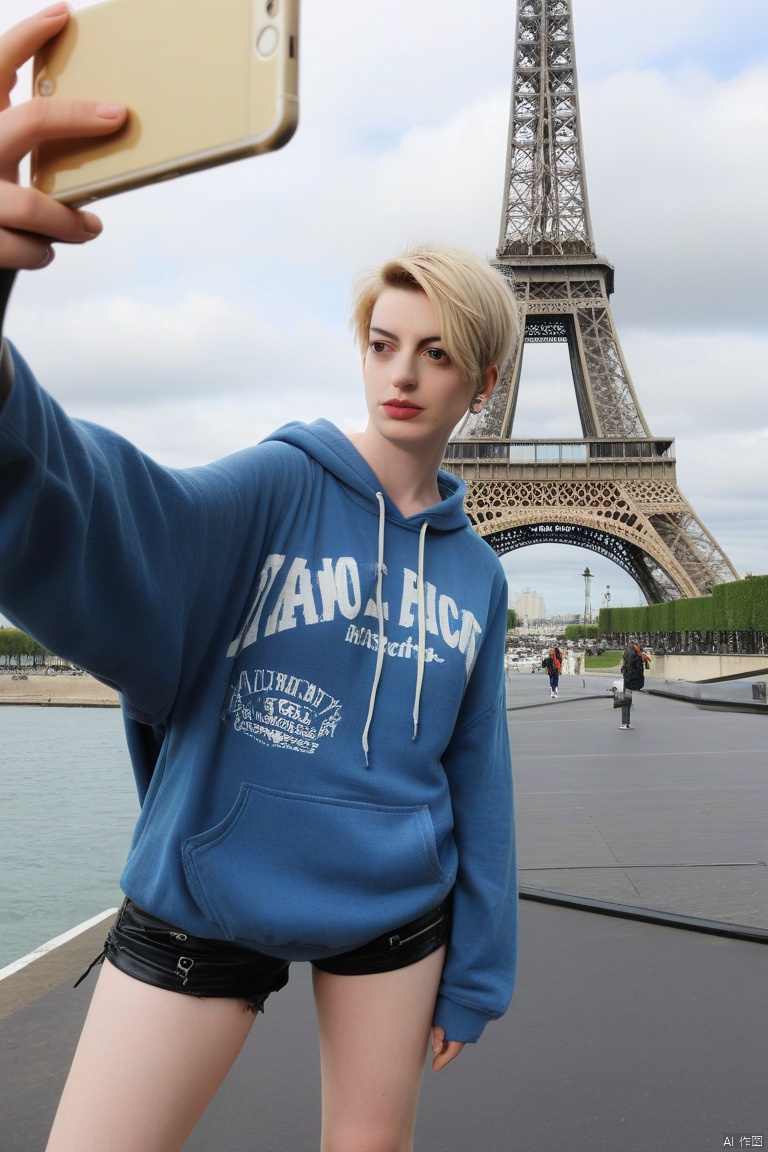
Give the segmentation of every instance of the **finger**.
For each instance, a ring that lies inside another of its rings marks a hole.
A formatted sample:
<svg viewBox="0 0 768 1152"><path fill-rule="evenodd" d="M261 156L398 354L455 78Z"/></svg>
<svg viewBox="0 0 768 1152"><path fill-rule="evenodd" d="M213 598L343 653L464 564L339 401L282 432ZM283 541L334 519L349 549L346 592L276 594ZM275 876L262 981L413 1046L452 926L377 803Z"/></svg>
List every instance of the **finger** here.
<svg viewBox="0 0 768 1152"><path fill-rule="evenodd" d="M31 188L25 188L4 181L0 186L0 228L39 234L47 239L75 243L84 242L101 232L101 223L92 213L77 211L57 202L41 192Z"/></svg>
<svg viewBox="0 0 768 1152"><path fill-rule="evenodd" d="M464 1043L453 1041L443 1041L442 1051L434 1057L432 1064L432 1070L436 1072L441 1070L457 1057L464 1047Z"/></svg>
<svg viewBox="0 0 768 1152"><path fill-rule="evenodd" d="M0 178L13 181L20 160L36 145L48 140L83 137L96 137L112 133L122 126L127 116L126 106L119 104L100 104L95 102L58 100L38 97L7 110L3 115L0 145Z"/></svg>
<svg viewBox="0 0 768 1152"><path fill-rule="evenodd" d="M55 252L50 243L43 238L0 230L0 268L7 270L32 270L41 269L48 266L55 257Z"/></svg>
<svg viewBox="0 0 768 1152"><path fill-rule="evenodd" d="M69 18L70 12L68 4L57 4L15 25L0 36L0 110L7 108L9 104L10 94L16 83L18 69L24 64L53 36L63 29Z"/></svg>
<svg viewBox="0 0 768 1152"><path fill-rule="evenodd" d="M434 1071L438 1070L437 1065L443 1054L446 1044L445 1035L445 1031L441 1026L433 1025L431 1030L432 1034L431 1050L434 1057L432 1066Z"/></svg>
<svg viewBox="0 0 768 1152"><path fill-rule="evenodd" d="M60 204L34 189L20 188L16 185L0 184L0 268L32 269L46 266L53 257L51 242L55 240L70 243L84 243L96 237L102 230L101 221L93 213L77 211Z"/></svg>

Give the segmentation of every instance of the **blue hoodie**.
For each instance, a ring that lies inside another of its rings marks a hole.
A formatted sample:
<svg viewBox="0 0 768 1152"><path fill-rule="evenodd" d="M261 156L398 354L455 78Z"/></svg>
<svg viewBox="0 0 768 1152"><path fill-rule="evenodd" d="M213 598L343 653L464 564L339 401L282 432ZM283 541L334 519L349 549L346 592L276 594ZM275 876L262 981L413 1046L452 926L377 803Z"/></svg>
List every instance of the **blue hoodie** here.
<svg viewBox="0 0 768 1152"><path fill-rule="evenodd" d="M230 941L290 960L321 959L350 949L427 912L454 889L452 934L434 1020L451 1040L472 1041L509 1006L515 974L516 898L511 774L503 671L507 594L503 571L493 551L472 531L463 507L464 484L440 472L440 503L410 518L401 515L351 442L329 422L289 423L260 445L204 467L176 471L160 466L105 428L69 419L38 385L22 359L13 351L14 386L0 417L0 607L21 629L119 691L142 808L120 885L140 907L197 935Z"/></svg>

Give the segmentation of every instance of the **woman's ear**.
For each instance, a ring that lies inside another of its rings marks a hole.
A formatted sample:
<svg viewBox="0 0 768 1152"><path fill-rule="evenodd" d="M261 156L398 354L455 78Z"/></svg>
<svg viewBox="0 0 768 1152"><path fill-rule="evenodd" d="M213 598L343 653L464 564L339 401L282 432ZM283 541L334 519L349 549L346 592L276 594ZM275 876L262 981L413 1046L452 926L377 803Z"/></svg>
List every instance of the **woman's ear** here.
<svg viewBox="0 0 768 1152"><path fill-rule="evenodd" d="M475 394L481 396L486 400L490 398L496 386L499 376L499 370L497 365L492 365L484 371L482 386Z"/></svg>

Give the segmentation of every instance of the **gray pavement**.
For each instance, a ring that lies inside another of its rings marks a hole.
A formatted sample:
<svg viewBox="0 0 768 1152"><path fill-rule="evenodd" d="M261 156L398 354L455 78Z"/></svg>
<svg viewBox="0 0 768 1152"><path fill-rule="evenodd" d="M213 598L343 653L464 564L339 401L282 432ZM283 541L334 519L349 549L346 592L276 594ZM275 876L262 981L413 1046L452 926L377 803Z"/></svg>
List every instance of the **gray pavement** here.
<svg viewBox="0 0 768 1152"><path fill-rule="evenodd" d="M416 1145L419 1152L690 1152L724 1147L726 1133L736 1136L734 1147L768 1147L766 988L768 953L764 944L523 900L521 907L521 945L518 985L511 1011L441 1075L426 1074ZM768 774L765 716L705 712L691 704L654 696L636 695L632 732L619 732L606 677L562 678L559 700L550 702L544 676L522 674L509 680L509 714L515 768L522 887L759 927L767 924ZM186 1152L317 1152L319 1126L319 1074L308 965L294 965L289 987L269 1001L233 1071L186 1146ZM72 979L100 948L101 926L0 983L0 1152L41 1152L90 996L93 978L73 992ZM169 1059L181 1058L169 1036Z"/></svg>
<svg viewBox="0 0 768 1152"><path fill-rule="evenodd" d="M768 716L705 710L692 704L644 693L634 693L631 732L619 731L619 711L613 709L609 693L611 677L563 677L560 682L560 699L551 702L545 677L519 676L510 678L507 702L515 772L521 886L768 929Z"/></svg>
<svg viewBox="0 0 768 1152"><path fill-rule="evenodd" d="M524 901L521 907L521 945L518 986L510 1012L441 1074L426 1073L416 1141L417 1152L697 1152L722 1148L724 1133L760 1134L768 1147L768 1105L764 1074L768 1063L768 1030L765 1026L766 946ZM318 1152L320 1105L318 1058L308 965L294 965L289 986L269 1001L230 1076L184 1148L186 1152ZM0 1022L0 1149L4 1152L42 1152L91 991L61 986ZM168 1059L183 1059L169 1036ZM376 1060L376 1042L372 1036L371 1059Z"/></svg>

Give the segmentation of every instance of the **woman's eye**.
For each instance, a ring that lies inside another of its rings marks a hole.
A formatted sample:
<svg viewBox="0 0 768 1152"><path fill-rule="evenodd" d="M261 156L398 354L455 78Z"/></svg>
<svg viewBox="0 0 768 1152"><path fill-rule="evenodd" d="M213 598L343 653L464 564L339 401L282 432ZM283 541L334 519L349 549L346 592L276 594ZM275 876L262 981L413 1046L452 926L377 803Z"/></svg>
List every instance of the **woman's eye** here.
<svg viewBox="0 0 768 1152"><path fill-rule="evenodd" d="M386 345L383 341L371 341L370 348L375 352L381 352L385 349Z"/></svg>
<svg viewBox="0 0 768 1152"><path fill-rule="evenodd" d="M447 358L446 353L442 350L438 348L431 348L427 350L427 356L434 361L438 362Z"/></svg>

